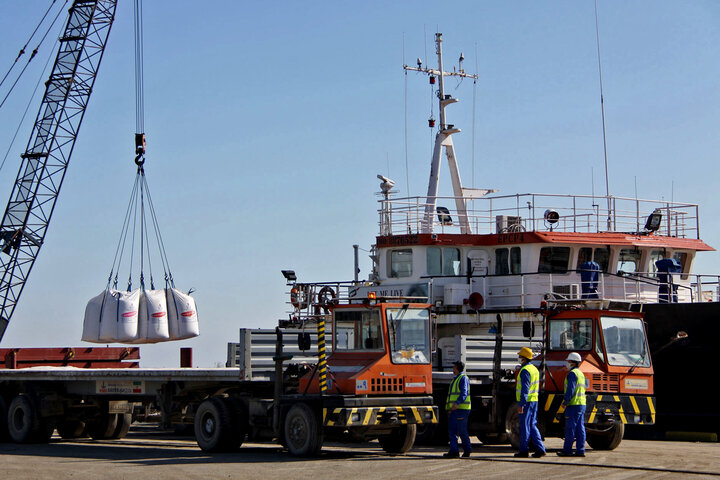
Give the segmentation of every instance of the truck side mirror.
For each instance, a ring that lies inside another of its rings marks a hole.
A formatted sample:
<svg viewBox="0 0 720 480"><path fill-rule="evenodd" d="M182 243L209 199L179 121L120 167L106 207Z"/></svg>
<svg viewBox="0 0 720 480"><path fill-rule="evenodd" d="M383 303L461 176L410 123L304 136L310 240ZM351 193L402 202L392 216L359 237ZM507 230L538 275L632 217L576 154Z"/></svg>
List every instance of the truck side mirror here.
<svg viewBox="0 0 720 480"><path fill-rule="evenodd" d="M311 349L311 337L309 332L299 332L298 335L298 346L299 350L304 351Z"/></svg>
<svg viewBox="0 0 720 480"><path fill-rule="evenodd" d="M534 322L530 320L527 320L523 322L522 330L524 338L525 337L531 338L534 337L535 333L535 327Z"/></svg>

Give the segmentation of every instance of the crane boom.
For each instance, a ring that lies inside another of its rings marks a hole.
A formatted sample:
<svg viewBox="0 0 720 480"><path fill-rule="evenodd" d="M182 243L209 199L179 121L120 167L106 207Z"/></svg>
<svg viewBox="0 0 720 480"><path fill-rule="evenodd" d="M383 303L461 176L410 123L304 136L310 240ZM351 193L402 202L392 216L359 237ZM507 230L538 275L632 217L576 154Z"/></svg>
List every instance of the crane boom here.
<svg viewBox="0 0 720 480"><path fill-rule="evenodd" d="M106 43L114 18L117 0L74 0L69 10L68 20L61 38L57 55L26 150L22 157L20 168L0 227L0 341L3 336L39 251L42 246L102 58Z"/></svg>

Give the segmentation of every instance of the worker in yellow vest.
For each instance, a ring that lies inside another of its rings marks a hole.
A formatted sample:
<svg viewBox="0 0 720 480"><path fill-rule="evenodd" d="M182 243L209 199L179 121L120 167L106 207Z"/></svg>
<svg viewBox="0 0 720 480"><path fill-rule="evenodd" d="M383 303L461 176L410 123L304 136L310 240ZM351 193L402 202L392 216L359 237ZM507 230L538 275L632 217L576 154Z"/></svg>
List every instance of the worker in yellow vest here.
<svg viewBox="0 0 720 480"><path fill-rule="evenodd" d="M518 359L521 365L516 382L516 398L519 408L519 426L520 440L519 451L513 456L523 458L529 457L529 443L531 440L535 450L532 456L538 458L545 456L546 452L537 424L537 418L540 376L537 368L529 362L533 357L532 349L524 346L518 353Z"/></svg>
<svg viewBox="0 0 720 480"><path fill-rule="evenodd" d="M587 386L586 377L578 368L582 360L578 353L572 351L567 358L567 369L570 370L565 379L565 391L562 404L565 406L565 433L564 446L563 450L557 453L558 456L572 456L585 457L585 442L586 436L584 422L586 407L586 403L585 390ZM576 442L576 449L573 455L573 443Z"/></svg>
<svg viewBox="0 0 720 480"><path fill-rule="evenodd" d="M465 366L462 361L456 361L453 365L453 372L455 376L449 388L446 403L446 409L448 420L448 428L450 448L443 456L447 458L456 458L460 456L459 453L458 436L462 439L463 452L462 457L469 457L472 449L470 440L467 429L471 405L468 377L463 373Z"/></svg>

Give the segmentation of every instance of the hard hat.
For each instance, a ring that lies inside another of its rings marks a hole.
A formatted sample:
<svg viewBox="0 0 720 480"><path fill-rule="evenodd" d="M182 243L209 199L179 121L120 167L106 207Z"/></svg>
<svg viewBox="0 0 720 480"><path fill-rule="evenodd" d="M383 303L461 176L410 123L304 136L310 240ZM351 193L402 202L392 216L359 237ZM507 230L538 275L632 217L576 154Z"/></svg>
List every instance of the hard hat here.
<svg viewBox="0 0 720 480"><path fill-rule="evenodd" d="M568 361L572 361L578 363L580 363L582 360L579 354L575 352L573 352L569 354L566 360Z"/></svg>
<svg viewBox="0 0 720 480"><path fill-rule="evenodd" d="M524 347L518 352L518 356L523 357L529 360L531 360L533 356L533 353L531 349L527 347Z"/></svg>

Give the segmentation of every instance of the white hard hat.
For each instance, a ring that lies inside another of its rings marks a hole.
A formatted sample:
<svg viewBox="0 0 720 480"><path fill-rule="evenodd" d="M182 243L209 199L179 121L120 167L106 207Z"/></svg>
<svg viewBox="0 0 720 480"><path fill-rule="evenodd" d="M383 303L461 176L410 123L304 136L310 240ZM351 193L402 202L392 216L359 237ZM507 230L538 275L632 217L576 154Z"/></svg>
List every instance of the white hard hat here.
<svg viewBox="0 0 720 480"><path fill-rule="evenodd" d="M575 362L580 363L582 360L579 354L575 352L573 352L569 354L566 360Z"/></svg>

